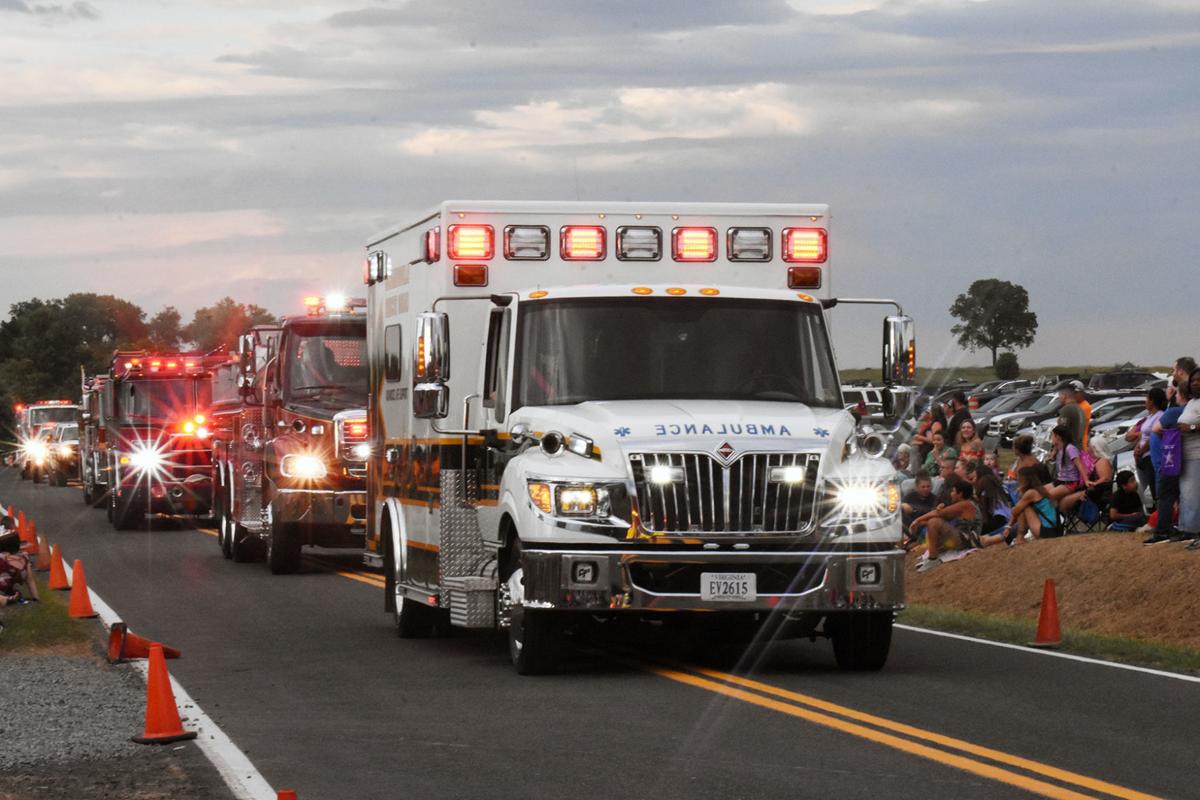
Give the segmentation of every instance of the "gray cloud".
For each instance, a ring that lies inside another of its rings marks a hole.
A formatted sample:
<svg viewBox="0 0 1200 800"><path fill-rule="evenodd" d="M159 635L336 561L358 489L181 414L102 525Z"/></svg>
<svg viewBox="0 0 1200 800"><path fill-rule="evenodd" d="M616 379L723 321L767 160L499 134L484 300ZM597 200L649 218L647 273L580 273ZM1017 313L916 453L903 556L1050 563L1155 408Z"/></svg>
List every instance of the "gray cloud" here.
<svg viewBox="0 0 1200 800"><path fill-rule="evenodd" d="M82 0L77 0L69 5L30 3L23 0L0 0L0 11L12 11L40 16L48 18L73 20L75 19L98 20L100 15L97 9L91 4Z"/></svg>

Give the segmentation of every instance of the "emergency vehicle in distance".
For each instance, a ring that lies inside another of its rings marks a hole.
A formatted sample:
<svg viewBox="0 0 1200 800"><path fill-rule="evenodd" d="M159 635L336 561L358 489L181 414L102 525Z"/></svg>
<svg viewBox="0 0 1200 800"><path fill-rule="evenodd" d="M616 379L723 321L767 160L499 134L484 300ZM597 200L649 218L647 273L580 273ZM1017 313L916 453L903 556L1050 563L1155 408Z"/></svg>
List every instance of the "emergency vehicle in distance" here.
<svg viewBox="0 0 1200 800"><path fill-rule="evenodd" d="M213 453L217 485L215 510L222 553L236 561L247 561L264 550L268 568L277 575L297 570L303 545L362 548L366 527L365 480L369 447L366 414L367 391L365 302L331 296L306 298L307 314L289 317L279 326L258 326L239 340L239 360L219 368L214 374Z"/></svg>
<svg viewBox="0 0 1200 800"><path fill-rule="evenodd" d="M453 201L368 241L367 262L372 450L369 474L370 513L366 560L385 569L385 603L402 637L428 636L442 625L507 629L510 657L523 675L556 669L562 633L574 623L614 614L691 621L711 635L741 638L761 633L828 636L843 669L879 669L888 657L894 613L904 607L899 490L880 435L857 427L843 400L829 335L828 310L840 302L896 305L884 322L883 362L887 386L912 382L915 363L913 323L892 300L833 298L828 253L829 207L793 205Z"/></svg>
<svg viewBox="0 0 1200 800"><path fill-rule="evenodd" d="M14 407L17 427L17 437L19 448L16 456L21 478L37 480L45 474L45 468L50 454L44 433L58 424L75 421L79 406L69 400L43 400L26 404L18 404Z"/></svg>
<svg viewBox="0 0 1200 800"><path fill-rule="evenodd" d="M106 486L108 519L118 530L134 528L152 513L207 517L212 504L212 471L208 416L211 399L211 369L226 356L194 352L152 353L145 351L116 351L105 380L97 386L100 396L97 439L103 443L104 464L101 485ZM85 484L85 494L95 498L96 489Z"/></svg>

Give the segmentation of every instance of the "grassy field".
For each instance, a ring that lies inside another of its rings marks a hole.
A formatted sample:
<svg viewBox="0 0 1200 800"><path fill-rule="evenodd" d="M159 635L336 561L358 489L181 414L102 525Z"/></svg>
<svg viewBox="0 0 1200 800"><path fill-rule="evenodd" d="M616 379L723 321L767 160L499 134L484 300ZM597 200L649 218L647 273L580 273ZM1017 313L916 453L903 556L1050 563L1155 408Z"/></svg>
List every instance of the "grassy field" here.
<svg viewBox="0 0 1200 800"><path fill-rule="evenodd" d="M23 654L82 654L90 651L90 642L97 628L92 620L74 620L67 615L69 593L48 590L44 576L38 575L39 602L21 606L0 608L0 614L6 626L0 637L0 656Z"/></svg>
<svg viewBox="0 0 1200 800"><path fill-rule="evenodd" d="M963 367L934 369L917 368L917 385L942 385L957 379L964 379L974 384L995 379L993 368L986 366ZM1027 379L1034 379L1045 374L1075 374L1086 375L1113 370L1115 366L1053 366L1022 369L1020 377ZM866 367L841 370L841 378L844 383L855 381L869 380L875 383L881 383L881 367ZM1148 366L1140 368L1153 372L1162 373L1171 371L1171 366Z"/></svg>
<svg viewBox="0 0 1200 800"><path fill-rule="evenodd" d="M1200 673L1200 651L1185 647L1077 630L1065 629L1063 633L1063 643L1057 650L1099 659L1186 673ZM901 623L1020 645L1028 645L1034 638L1036 625L1025 619L913 603L898 619Z"/></svg>

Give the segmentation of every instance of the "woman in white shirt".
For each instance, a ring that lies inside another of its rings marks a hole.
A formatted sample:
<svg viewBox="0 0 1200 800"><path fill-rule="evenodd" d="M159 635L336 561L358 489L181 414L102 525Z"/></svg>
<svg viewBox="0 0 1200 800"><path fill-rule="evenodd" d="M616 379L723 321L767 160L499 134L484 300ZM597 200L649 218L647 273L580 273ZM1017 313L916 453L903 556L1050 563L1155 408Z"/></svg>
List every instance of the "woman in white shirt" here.
<svg viewBox="0 0 1200 800"><path fill-rule="evenodd" d="M1200 367L1190 373L1188 380L1189 395L1192 399L1188 402L1179 418L1178 427L1182 433L1183 449L1183 469L1179 479L1180 491L1178 529L1180 533L1190 534L1200 544ZM1200 549L1200 545L1196 547L1189 546L1189 549Z"/></svg>

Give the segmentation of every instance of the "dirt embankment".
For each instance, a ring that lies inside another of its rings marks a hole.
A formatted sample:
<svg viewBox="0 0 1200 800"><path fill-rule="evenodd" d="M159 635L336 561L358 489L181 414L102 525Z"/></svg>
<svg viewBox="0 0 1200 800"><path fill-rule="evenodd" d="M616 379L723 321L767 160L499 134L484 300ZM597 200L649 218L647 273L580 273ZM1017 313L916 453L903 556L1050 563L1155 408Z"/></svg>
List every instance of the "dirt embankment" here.
<svg viewBox="0 0 1200 800"><path fill-rule="evenodd" d="M1036 620L1045 580L1050 577L1056 582L1061 623L1066 628L1148 640L1200 649L1200 552L1186 551L1183 543L1142 546L1146 534L1094 533L1020 544L1012 548L1000 546L978 551L920 574L910 568L907 577L908 602Z"/></svg>

